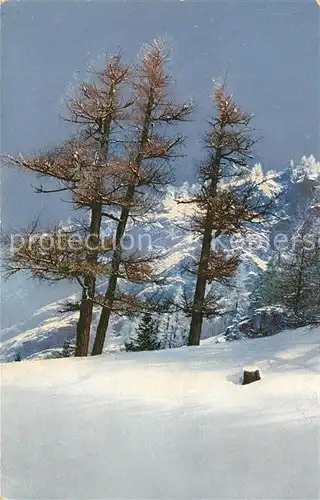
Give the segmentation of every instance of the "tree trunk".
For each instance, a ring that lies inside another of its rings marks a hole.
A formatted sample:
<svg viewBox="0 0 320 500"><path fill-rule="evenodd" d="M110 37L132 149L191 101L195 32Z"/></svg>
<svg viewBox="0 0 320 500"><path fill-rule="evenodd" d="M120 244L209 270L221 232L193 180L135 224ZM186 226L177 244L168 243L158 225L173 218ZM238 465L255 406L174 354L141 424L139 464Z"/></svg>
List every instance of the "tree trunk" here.
<svg viewBox="0 0 320 500"><path fill-rule="evenodd" d="M297 318L299 315L300 310L301 306L302 286L304 271L305 271L304 266L304 261L305 257L304 252L304 248L302 248L301 252L302 252L299 260L298 277L298 281L297 281L295 294L294 301L294 313Z"/></svg>
<svg viewBox="0 0 320 500"><path fill-rule="evenodd" d="M92 320L93 308L93 299L95 295L96 279L93 275L84 277L84 286L80 308L80 313L77 325L76 348L75 356L88 356L88 351L90 336L90 329ZM100 233L102 205L97 203L92 209L91 216L90 233L89 244L93 246L99 241ZM96 252L92 252L87 262L93 263L97 262L98 257Z"/></svg>
<svg viewBox="0 0 320 500"><path fill-rule="evenodd" d="M111 273L109 279L108 286L104 298L105 304L102 308L95 339L92 351L92 355L98 355L102 353L114 301L119 269L121 263L122 243L122 239L125 233L126 228L130 212L130 206L134 198L135 190L135 185L129 185L126 195L127 206L123 207L121 212L120 221L117 226L115 246L111 266ZM148 140L153 104L154 100L152 92L147 106L139 147L139 151L136 158L137 169L139 169L142 160L142 156L141 152L145 146Z"/></svg>
<svg viewBox="0 0 320 500"><path fill-rule="evenodd" d="M191 321L188 340L188 345L191 346L200 344L201 333L203 321L203 311L207 281L206 274L208 266L208 259L210 254L213 228L212 216L208 207L207 211L202 244L202 249L198 269L196 286L193 303ZM221 149L218 147L213 160L214 165L214 169L210 187L210 197L213 198L216 194L218 186L218 180L221 158Z"/></svg>
<svg viewBox="0 0 320 500"><path fill-rule="evenodd" d="M96 288L96 276L87 276L84 280L84 288L80 308L80 313L77 328L76 349L75 356L87 356L89 347L90 335L93 311L93 300L95 296ZM103 207L101 202L96 202L91 209L91 217L89 243L93 247L99 242L100 236L102 217L102 211ZM105 157L108 157L110 129L112 120L112 116L110 113L103 124L103 131L101 139L101 151ZM92 252L88 258L88 263L96 263L98 259L98 255L97 252ZM114 88L112 85L110 88L108 99L112 101Z"/></svg>
<svg viewBox="0 0 320 500"><path fill-rule="evenodd" d="M90 329L92 317L92 301L88 297L88 292L90 285L88 278L84 279L84 286L88 288L83 290L81 303L80 308L80 312L79 319L77 324L76 347L75 356L79 357L82 356L87 356L88 352L88 348L90 335Z"/></svg>
<svg viewBox="0 0 320 500"><path fill-rule="evenodd" d="M102 353L103 348L111 314L112 308L114 302L119 269L121 261L121 257L122 249L121 244L125 231L129 215L129 208L123 208L121 214L120 221L118 224L116 235L115 248L111 264L111 272L106 292L104 298L105 305L102 308L92 351L92 355L98 355ZM130 186L127 193L127 197L133 198L134 194L134 186Z"/></svg>
<svg viewBox="0 0 320 500"><path fill-rule="evenodd" d="M208 220L205 230L202 243L202 249L198 269L196 286L193 303L192 314L189 334L188 343L189 346L200 344L201 333L203 320L203 309L207 279L206 279L205 275L207 268L208 257L210 253L212 237L212 226Z"/></svg>

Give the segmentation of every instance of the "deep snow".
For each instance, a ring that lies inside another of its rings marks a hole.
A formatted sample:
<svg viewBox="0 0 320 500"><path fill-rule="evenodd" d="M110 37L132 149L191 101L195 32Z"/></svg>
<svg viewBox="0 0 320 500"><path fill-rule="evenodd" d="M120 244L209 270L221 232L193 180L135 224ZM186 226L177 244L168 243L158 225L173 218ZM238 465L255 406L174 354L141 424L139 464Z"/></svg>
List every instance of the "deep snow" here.
<svg viewBox="0 0 320 500"><path fill-rule="evenodd" d="M28 361L1 365L2 379L2 495L10 499L149 499L153 498L170 499L317 499L319 492L318 458L319 435L319 329L282 332L274 337L214 345L208 338L201 347L184 348L148 353L109 353L95 358ZM243 367L259 367L263 380L248 386L240 386L239 380Z"/></svg>

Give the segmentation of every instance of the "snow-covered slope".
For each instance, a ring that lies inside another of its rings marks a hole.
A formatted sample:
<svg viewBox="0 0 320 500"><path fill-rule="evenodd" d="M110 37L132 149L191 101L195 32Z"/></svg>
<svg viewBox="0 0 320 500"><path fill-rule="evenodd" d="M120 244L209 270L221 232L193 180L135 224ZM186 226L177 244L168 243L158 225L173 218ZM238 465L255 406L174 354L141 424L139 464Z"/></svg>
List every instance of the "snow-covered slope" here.
<svg viewBox="0 0 320 500"><path fill-rule="evenodd" d="M75 358L41 361L25 361L1 365L2 379L1 409L2 421L2 495L9 499L183 499L319 499L319 339L320 329L284 331L273 337L213 346L209 338L199 347L174 349L149 353L111 353L93 358ZM259 367L263 380L248 386L240 386L239 381L243 368L248 366Z"/></svg>

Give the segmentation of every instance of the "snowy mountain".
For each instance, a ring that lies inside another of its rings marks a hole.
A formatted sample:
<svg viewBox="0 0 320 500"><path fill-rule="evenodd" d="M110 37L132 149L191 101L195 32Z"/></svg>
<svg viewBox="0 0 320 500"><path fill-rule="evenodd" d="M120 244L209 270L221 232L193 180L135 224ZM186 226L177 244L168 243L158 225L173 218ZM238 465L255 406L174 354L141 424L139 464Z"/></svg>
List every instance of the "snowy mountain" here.
<svg viewBox="0 0 320 500"><path fill-rule="evenodd" d="M279 220L274 225L250 227L245 237L236 236L229 247L242 253L242 261L233 288L229 288L222 301L221 306L226 313L222 318L216 318L213 322L204 324L203 338L222 333L235 319L243 317L248 310L257 275L263 271L270 256L276 251L275 244L276 238L279 233L291 234L296 226L297 220L308 221L312 224L320 220L316 209L320 174L320 165L312 156L303 158L298 166L292 164L282 173L269 172L265 175L267 182L261 186L266 198L283 191L283 196L279 199L277 211ZM184 290L192 292L194 284L194 277L183 272L183 263L191 259L198 247L197 239L183 228L186 219L192 209L189 204L180 204L176 201L186 198L193 187L186 183L181 186L168 188L165 198L150 218L144 220L139 226L139 232L133 227L128 237L128 241L161 254L163 258L158 261L157 272L167 278L161 293L178 301ZM78 312L60 312L62 305L60 300L40 309L26 321L1 331L2 352L0 360L11 361L19 351L22 358L46 357L54 356L56 350L61 348L65 340L74 338ZM124 317L113 318L105 347L109 351L121 349L135 327L135 321ZM163 331L174 331L177 345L182 344L187 334L189 320L179 313L170 316L166 315L161 319ZM141 298L155 294L154 286L140 289ZM251 174L256 180L264 176L261 166L257 165ZM96 310L92 327L94 333L99 311ZM68 300L75 300L77 296L71 296ZM99 287L105 289L103 283Z"/></svg>
<svg viewBox="0 0 320 500"><path fill-rule="evenodd" d="M13 363L2 365L1 415L2 419L2 494L7 498L54 499L192 499L315 499L319 497L318 445L319 359L319 329L300 329L292 331L284 331L273 337L220 345L204 339L201 346L141 353L111 353L96 357ZM240 385L243 368L259 368L263 380L246 386Z"/></svg>

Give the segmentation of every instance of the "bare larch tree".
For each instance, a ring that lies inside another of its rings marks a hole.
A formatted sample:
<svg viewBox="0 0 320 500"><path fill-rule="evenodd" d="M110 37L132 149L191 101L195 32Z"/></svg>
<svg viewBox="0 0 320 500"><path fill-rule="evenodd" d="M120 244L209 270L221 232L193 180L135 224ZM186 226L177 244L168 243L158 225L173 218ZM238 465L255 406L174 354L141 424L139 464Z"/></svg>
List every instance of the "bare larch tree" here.
<svg viewBox="0 0 320 500"><path fill-rule="evenodd" d="M199 345L204 318L219 315L221 311L218 294L207 289L207 285L215 282L226 284L236 273L241 257L236 253L214 248L214 244L219 237L226 237L244 230L247 223L257 221L261 222L263 217L270 209L269 203L265 204L262 191L256 183L248 181L250 171L248 164L252 157L252 148L256 141L251 125L252 115L241 109L225 91L224 85L220 85L215 88L214 99L216 110L215 118L209 121L209 129L203 138L207 157L201 163L198 171L200 186L199 192L188 201L195 204L196 209L189 229L200 235L201 249L198 261L188 270L196 275L196 284L193 298L185 300L185 310L191 317L188 345Z"/></svg>
<svg viewBox="0 0 320 500"><path fill-rule="evenodd" d="M150 281L152 274L152 255L142 255L140 251L124 252L122 243L129 221L148 212L153 204L149 202L159 195L159 190L171 181L173 172L171 163L178 155L178 149L183 139L182 134L168 134L170 126L187 118L191 110L191 104L177 105L168 95L170 76L165 67L168 57L167 49L160 41L147 45L140 63L133 69L123 64L119 55L108 58L104 70L93 72L93 83L79 82L75 96L68 100L69 121L77 125L77 135L49 153L30 158L18 157L7 157L9 165L19 167L58 182L57 189L45 189L42 185L36 190L40 193L62 192L69 197L74 209L84 210L89 220L78 227L63 229L57 225L43 231L37 223L21 233L22 240L9 255L7 262L7 275L20 271L27 272L36 278L52 281L64 279L76 280L81 286L82 295L79 307L79 319L77 325L76 356L86 356L88 352L93 310L94 305L103 307L93 348L93 354L99 354L102 350L111 313L124 314L137 312L141 305L133 293L121 291L118 286L118 279L136 283ZM103 237L101 230L104 218L115 225L114 236ZM96 293L97 278L109 278L106 294ZM77 245L72 239L77 235Z"/></svg>
<svg viewBox="0 0 320 500"><path fill-rule="evenodd" d="M171 75L167 68L169 53L164 43L160 41L155 41L145 46L140 60L134 70L132 81L133 101L134 103L130 126L126 132L126 138L124 144L126 162L122 161L125 172L123 179L126 190L115 232L114 247L108 284L103 300L103 305L93 346L92 355L96 355L102 352L110 318L113 311L116 297L119 274L125 255L123 248L123 241L130 218L142 213L147 213L150 208L150 192L158 191L172 180L173 176L171 161L177 157L179 147L182 143L184 137L180 134L172 133L170 128L174 125L187 119L190 114L192 107L192 103L178 104L170 96Z"/></svg>
<svg viewBox="0 0 320 500"><path fill-rule="evenodd" d="M18 246L8 263L9 274L21 270L28 271L34 276L41 279L57 280L68 278L75 279L81 284L82 290L79 318L77 325L76 356L87 356L88 349L96 280L96 275L107 274L108 268L97 261L102 249L104 253L110 250L110 246L101 245L100 234L102 215L104 206L113 203L121 190L121 184L116 175L112 175L118 168L117 161L109 160L111 144L115 147L114 137L117 133L121 122L127 120L132 102L124 97L123 87L127 85L130 68L123 64L120 55L107 58L104 70L93 72L94 83L79 82L75 97L68 100L69 121L79 126L76 138L67 141L50 153L33 158L24 158L20 154L19 158L7 157L9 165L19 167L58 182L58 189L46 190L42 186L36 190L40 193L64 192L69 194L76 208L82 208L89 212L89 226L84 228L85 245L84 240L75 253L68 246L70 240L65 233L64 240L69 242L59 249L57 241L61 242L61 231L56 228L46 232L53 242L51 250L44 252L40 231L35 237L36 227L24 233L24 244ZM64 262L63 269L60 262Z"/></svg>

